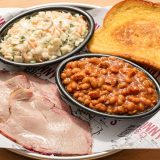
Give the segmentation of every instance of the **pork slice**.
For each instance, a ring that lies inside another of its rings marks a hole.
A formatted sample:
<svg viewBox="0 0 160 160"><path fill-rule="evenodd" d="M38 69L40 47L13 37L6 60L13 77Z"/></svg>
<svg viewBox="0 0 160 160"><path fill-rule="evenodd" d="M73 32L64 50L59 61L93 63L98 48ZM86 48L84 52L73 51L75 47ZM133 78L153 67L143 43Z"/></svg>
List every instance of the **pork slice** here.
<svg viewBox="0 0 160 160"><path fill-rule="evenodd" d="M10 114L9 109L9 98L10 94L12 91L13 90L21 87L25 88L29 88L30 85L27 79L24 75L18 75L20 76L16 76L10 79L5 82L1 82L0 85L0 95L1 99L0 108L0 123L6 121L8 118Z"/></svg>
<svg viewBox="0 0 160 160"><path fill-rule="evenodd" d="M30 75L28 75L29 81L30 79L31 86L37 94L42 95L49 99L49 100L55 104L55 108L56 107L63 110L69 112L67 113L71 113L71 109L70 109L69 105L66 104L61 98L60 94L56 85L51 83L48 81L40 79Z"/></svg>
<svg viewBox="0 0 160 160"><path fill-rule="evenodd" d="M25 87L29 88L30 86L29 81L27 77L28 76L23 73L25 72L18 72L14 71L12 72L0 70L0 83L3 82L1 83L8 81L8 85L11 87L13 87L19 83L19 87L23 86L25 82L25 84L26 84L28 85L23 87L27 88ZM17 78L18 82L16 82L15 77Z"/></svg>
<svg viewBox="0 0 160 160"><path fill-rule="evenodd" d="M13 90L19 88L30 88L30 83L28 79L25 75L16 75L18 76L13 76L13 77L7 80L5 81L7 82L5 82L8 87Z"/></svg>
<svg viewBox="0 0 160 160"><path fill-rule="evenodd" d="M70 109L69 105L68 105L62 100L57 88L55 84L53 84L48 81L40 79L24 72L14 72L2 71L1 69L0 74L0 82L3 82L8 81L8 84L9 86L14 88L14 83L16 82L11 79L15 77L16 76L20 76L24 76L24 79L21 77L21 81L19 81L19 87L21 87L24 83L24 81L27 81L28 83L29 84L25 83L27 86L24 87L27 88L32 87L34 90L36 94L42 95L44 96L54 103L56 107L65 111L69 113L71 113L71 109ZM22 80L22 85L20 83Z"/></svg>
<svg viewBox="0 0 160 160"><path fill-rule="evenodd" d="M0 70L0 82L4 82L14 77L14 76L21 75L25 75L23 73L25 72L21 72L13 71L11 72L3 70Z"/></svg>
<svg viewBox="0 0 160 160"><path fill-rule="evenodd" d="M0 82L4 82L9 79L13 77L13 72L3 71L5 70L0 70Z"/></svg>
<svg viewBox="0 0 160 160"><path fill-rule="evenodd" d="M0 83L0 95L1 99L0 108L0 123L3 122L4 122L8 119L10 114L9 109L9 104L8 106L9 102L8 104L9 97L11 90L5 85Z"/></svg>
<svg viewBox="0 0 160 160"><path fill-rule="evenodd" d="M89 124L87 122L83 121L60 109L56 108L52 102L46 98L34 95L31 90L25 89L20 89L13 92L10 97L10 116L8 120L4 123L0 125L0 129L3 134L13 139L18 143L27 148L44 154L67 155L80 155L87 154L91 153L91 144L92 144Z"/></svg>

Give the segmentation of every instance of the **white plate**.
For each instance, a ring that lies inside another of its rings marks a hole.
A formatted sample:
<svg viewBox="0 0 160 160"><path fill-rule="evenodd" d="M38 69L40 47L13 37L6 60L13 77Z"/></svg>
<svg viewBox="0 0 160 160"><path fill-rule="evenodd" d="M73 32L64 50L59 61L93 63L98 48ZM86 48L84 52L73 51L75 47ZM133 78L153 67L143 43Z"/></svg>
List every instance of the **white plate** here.
<svg viewBox="0 0 160 160"><path fill-rule="evenodd" d="M20 155L21 155L32 158L37 159L46 159L63 160L77 160L84 159L82 160L87 159L87 160L91 159L94 159L102 157L111 155L120 151L121 150L110 150L101 152L93 153L92 155L78 156L69 156L65 157L59 156L49 156L43 155L36 153L30 152L24 149L18 149L16 150L12 149L8 149L11 151ZM74 6L82 8L86 10L88 9L101 8L98 6L86 4L76 3L48 3L50 4L46 4L30 7L26 9L29 9L34 8L34 7L50 5L63 5L63 6L65 5ZM18 146L15 148L22 148L20 147L16 144L13 144ZM111 6L107 7L110 8L110 7Z"/></svg>

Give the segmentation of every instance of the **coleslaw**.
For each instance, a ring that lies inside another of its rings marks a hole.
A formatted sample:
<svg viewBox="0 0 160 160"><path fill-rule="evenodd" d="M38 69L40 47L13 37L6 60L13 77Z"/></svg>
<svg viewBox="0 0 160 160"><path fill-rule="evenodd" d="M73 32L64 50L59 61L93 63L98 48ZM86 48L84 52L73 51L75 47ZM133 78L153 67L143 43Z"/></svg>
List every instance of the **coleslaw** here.
<svg viewBox="0 0 160 160"><path fill-rule="evenodd" d="M23 63L32 63L41 62L54 59L64 55L71 52L75 48L82 42L83 42L88 33L88 28L87 23L84 19L82 15L78 14L73 14L69 12L59 11L42 11L28 18L26 17L21 19L17 22L8 30L7 34L1 42L0 45L0 54L5 58L16 62Z"/></svg>

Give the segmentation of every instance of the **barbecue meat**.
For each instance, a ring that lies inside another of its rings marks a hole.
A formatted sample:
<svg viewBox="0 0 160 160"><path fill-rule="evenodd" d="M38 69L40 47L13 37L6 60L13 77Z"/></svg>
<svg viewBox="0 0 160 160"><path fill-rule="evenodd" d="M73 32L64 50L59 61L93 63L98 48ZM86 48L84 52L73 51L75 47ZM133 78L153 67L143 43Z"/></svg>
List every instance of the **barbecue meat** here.
<svg viewBox="0 0 160 160"><path fill-rule="evenodd" d="M31 89L19 89L12 92L9 99L10 99L9 103L10 107L10 116L7 121L0 126L2 133L13 139L18 143L27 148L44 154L67 155L76 155L87 154L91 153L91 138L89 126L87 122L83 121L60 109L56 108L52 102L44 97L36 96L33 93Z"/></svg>

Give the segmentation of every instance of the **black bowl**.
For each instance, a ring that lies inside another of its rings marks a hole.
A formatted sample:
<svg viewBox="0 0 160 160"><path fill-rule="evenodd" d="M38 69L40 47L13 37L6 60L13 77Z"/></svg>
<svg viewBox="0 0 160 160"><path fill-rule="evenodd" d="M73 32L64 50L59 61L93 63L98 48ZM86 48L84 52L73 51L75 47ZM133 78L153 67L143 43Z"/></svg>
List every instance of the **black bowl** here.
<svg viewBox="0 0 160 160"><path fill-rule="evenodd" d="M83 15L84 18L88 24L88 27L89 31L83 42L72 51L71 52L67 54L57 58L53 60L50 60L38 63L20 63L5 59L3 56L0 56L0 60L6 63L19 66L27 66L36 67L44 65L55 64L74 54L75 54L82 50L87 43L90 39L92 36L94 32L94 21L91 15L85 11L81 9L75 7L65 6L56 6L52 5L54 6L46 6L34 8L19 14L19 15L16 16L3 25L0 30L0 42L7 33L7 32L13 25L15 23L21 19L21 18L25 17L29 17L34 15L41 11L49 11L47 10L54 11L62 11L74 13L79 13L77 14Z"/></svg>
<svg viewBox="0 0 160 160"><path fill-rule="evenodd" d="M57 69L56 73L56 77L55 77L58 88L61 94L63 100L67 102L68 104L73 106L77 106L81 108L96 114L99 115L112 118L124 119L139 118L145 117L154 114L159 109L160 105L160 86L159 84L153 76L147 71L138 65L130 61L123 58L117 57L118 56L113 56L111 57L115 57L118 59L123 60L123 61L128 63L137 68L146 74L154 84L156 88L158 95L158 101L156 105L151 109L134 115L113 115L105 113L100 112L87 107L76 100L72 97L72 95L67 92L63 84L62 83L60 76L61 73L64 69L67 63L71 61L77 60L82 58L91 57L108 57L112 55L102 54L91 54L87 53L89 54L83 54L75 56L72 57L67 59L60 64Z"/></svg>

